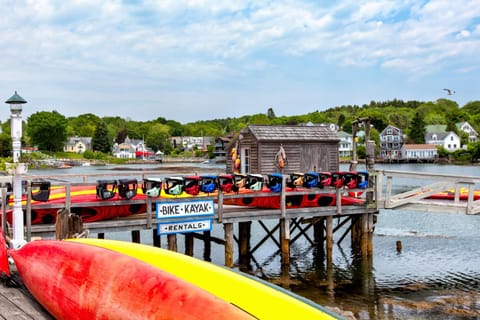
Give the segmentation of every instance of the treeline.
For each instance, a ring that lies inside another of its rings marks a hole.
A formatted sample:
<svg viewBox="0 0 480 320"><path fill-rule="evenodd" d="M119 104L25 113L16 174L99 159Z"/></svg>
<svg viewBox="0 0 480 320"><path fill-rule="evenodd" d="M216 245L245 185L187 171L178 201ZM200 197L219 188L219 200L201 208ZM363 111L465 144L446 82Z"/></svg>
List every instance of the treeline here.
<svg viewBox="0 0 480 320"><path fill-rule="evenodd" d="M467 121L474 127L476 131L480 133L480 101L470 102L461 107L454 101L446 99L440 99L434 102L404 101L395 99L390 101L378 102L372 101L368 104L339 106L322 111L317 110L307 114L290 116L277 116L273 108L266 110L262 113L234 118L204 120L184 124L161 117L148 121L135 121L118 117L99 117L90 113L68 118L56 111L50 112L43 111L33 114L24 121L22 146L38 146L40 150L51 151L61 151L68 137L92 137L93 150L109 153L114 142L122 143L127 136L134 139L144 139L147 145L156 151L161 150L168 154L174 150L169 141L170 136L200 136L219 137L238 131L249 124L273 125L317 123L334 123L347 132L351 132L351 122L358 118L369 117L373 126L370 136L377 141L379 133L389 124L402 129L407 136L407 142L417 142L422 136L422 132L418 130L419 124L430 125L443 124L454 129L454 124L461 121ZM11 155L10 120L6 120L2 125L2 132L0 136L0 156L7 157Z"/></svg>

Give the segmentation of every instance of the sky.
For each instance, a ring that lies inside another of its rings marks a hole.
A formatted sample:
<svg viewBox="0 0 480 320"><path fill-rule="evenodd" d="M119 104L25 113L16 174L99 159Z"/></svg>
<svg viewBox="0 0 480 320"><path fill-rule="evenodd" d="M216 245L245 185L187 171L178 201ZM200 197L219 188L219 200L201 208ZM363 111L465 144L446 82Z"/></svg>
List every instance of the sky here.
<svg viewBox="0 0 480 320"><path fill-rule="evenodd" d="M40 111L56 111L68 118L90 113L100 116L115 116L136 121L154 120L159 117L184 123L264 113L271 107L277 116L299 115L343 105L364 105L371 101L404 100L433 101L444 98L456 101L460 107L471 101L480 100L480 7L478 0L412 0L396 1L342 0L338 1L276 0L272 1L216 0L147 0L143 1L97 0L1 0L0 5L0 93L5 101L17 91L28 103L23 106L23 118ZM11 116L7 104L0 114L0 121L6 121ZM448 95L445 88L453 89L456 94Z"/></svg>

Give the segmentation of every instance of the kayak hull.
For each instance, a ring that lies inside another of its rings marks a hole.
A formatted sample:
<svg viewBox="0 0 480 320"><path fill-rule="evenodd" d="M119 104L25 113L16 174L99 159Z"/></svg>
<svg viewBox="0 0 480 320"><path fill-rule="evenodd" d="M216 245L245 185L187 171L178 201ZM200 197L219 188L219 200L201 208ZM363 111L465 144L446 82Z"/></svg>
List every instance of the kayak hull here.
<svg viewBox="0 0 480 320"><path fill-rule="evenodd" d="M260 280L214 264L168 250L145 245L120 241L99 239L71 239L70 241L84 243L112 250L132 257L169 273L209 292L230 304L234 305L247 312L257 319L267 320L288 319L339 319L338 316L312 302L283 289Z"/></svg>
<svg viewBox="0 0 480 320"><path fill-rule="evenodd" d="M223 301L204 290L193 285L160 269L131 257L114 251L83 243L49 240L39 240L27 244L19 250L12 250L10 253L16 264L18 272L26 286L35 298L57 319L253 319L247 313Z"/></svg>

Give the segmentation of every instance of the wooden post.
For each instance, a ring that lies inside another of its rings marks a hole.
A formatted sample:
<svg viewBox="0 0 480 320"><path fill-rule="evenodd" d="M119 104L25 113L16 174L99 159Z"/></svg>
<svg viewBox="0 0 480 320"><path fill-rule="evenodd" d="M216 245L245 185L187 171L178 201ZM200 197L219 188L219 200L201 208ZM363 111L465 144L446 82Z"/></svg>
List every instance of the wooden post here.
<svg viewBox="0 0 480 320"><path fill-rule="evenodd" d="M244 268L248 269L250 262L250 248L251 226L251 221L246 222L240 222L239 225L239 264L240 268Z"/></svg>
<svg viewBox="0 0 480 320"><path fill-rule="evenodd" d="M55 225L56 233L56 239L60 240L74 237L81 234L83 231L83 224L80 216L72 213L65 208L57 211L57 217Z"/></svg>
<svg viewBox="0 0 480 320"><path fill-rule="evenodd" d="M367 257L368 255L368 215L369 214L366 213L362 214L360 219L361 223L361 239L360 246L362 258Z"/></svg>
<svg viewBox="0 0 480 320"><path fill-rule="evenodd" d="M323 248L321 249L323 249L325 237L324 232L324 226L325 220L324 218L320 218L317 222L315 222L313 227L314 233L314 239L317 249Z"/></svg>
<svg viewBox="0 0 480 320"><path fill-rule="evenodd" d="M331 216L327 216L326 221L326 242L327 260L327 264L329 264L333 262L333 216L329 215Z"/></svg>
<svg viewBox="0 0 480 320"><path fill-rule="evenodd" d="M132 230L131 233L131 238L133 243L141 243L141 239L140 232L139 230Z"/></svg>
<svg viewBox="0 0 480 320"><path fill-rule="evenodd" d="M234 240L233 223L225 223L224 226L225 249L225 266L228 267L232 268L234 266L233 253L234 252L233 248Z"/></svg>
<svg viewBox="0 0 480 320"><path fill-rule="evenodd" d="M189 233L187 233L184 238L185 242L185 254L189 256L193 256L194 254L194 239L193 234Z"/></svg>
<svg viewBox="0 0 480 320"><path fill-rule="evenodd" d="M168 234L167 236L168 248L169 250L177 252L177 239L176 234Z"/></svg>
<svg viewBox="0 0 480 320"><path fill-rule="evenodd" d="M283 218L281 219L280 220L280 233L281 255L281 264L284 265L289 265L290 263L290 223L289 219Z"/></svg>
<svg viewBox="0 0 480 320"><path fill-rule="evenodd" d="M203 257L204 261L212 262L211 261L211 231L205 231L203 232L204 236L204 252Z"/></svg>
<svg viewBox="0 0 480 320"><path fill-rule="evenodd" d="M282 186L280 198L281 200L280 206L281 212L281 218L279 222L280 226L280 233L281 265L290 265L290 220L287 216L286 205L286 193L285 189L286 183L286 177L282 175Z"/></svg>
<svg viewBox="0 0 480 320"><path fill-rule="evenodd" d="M153 246L157 247L161 247L161 238L159 234L158 236L158 229L152 229Z"/></svg>

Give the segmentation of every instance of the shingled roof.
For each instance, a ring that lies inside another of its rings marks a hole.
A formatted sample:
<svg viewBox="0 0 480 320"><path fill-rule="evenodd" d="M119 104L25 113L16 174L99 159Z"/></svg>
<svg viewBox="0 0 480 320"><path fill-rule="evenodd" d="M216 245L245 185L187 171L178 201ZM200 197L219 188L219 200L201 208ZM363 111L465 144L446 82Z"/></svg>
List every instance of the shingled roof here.
<svg viewBox="0 0 480 320"><path fill-rule="evenodd" d="M326 126L313 125L309 126L301 125L302 126L282 125L277 126L259 125L249 125L248 127L242 130L250 130L250 131L258 141L282 141L286 142L291 141L310 141L308 142L321 141L336 142L340 141L338 136Z"/></svg>

